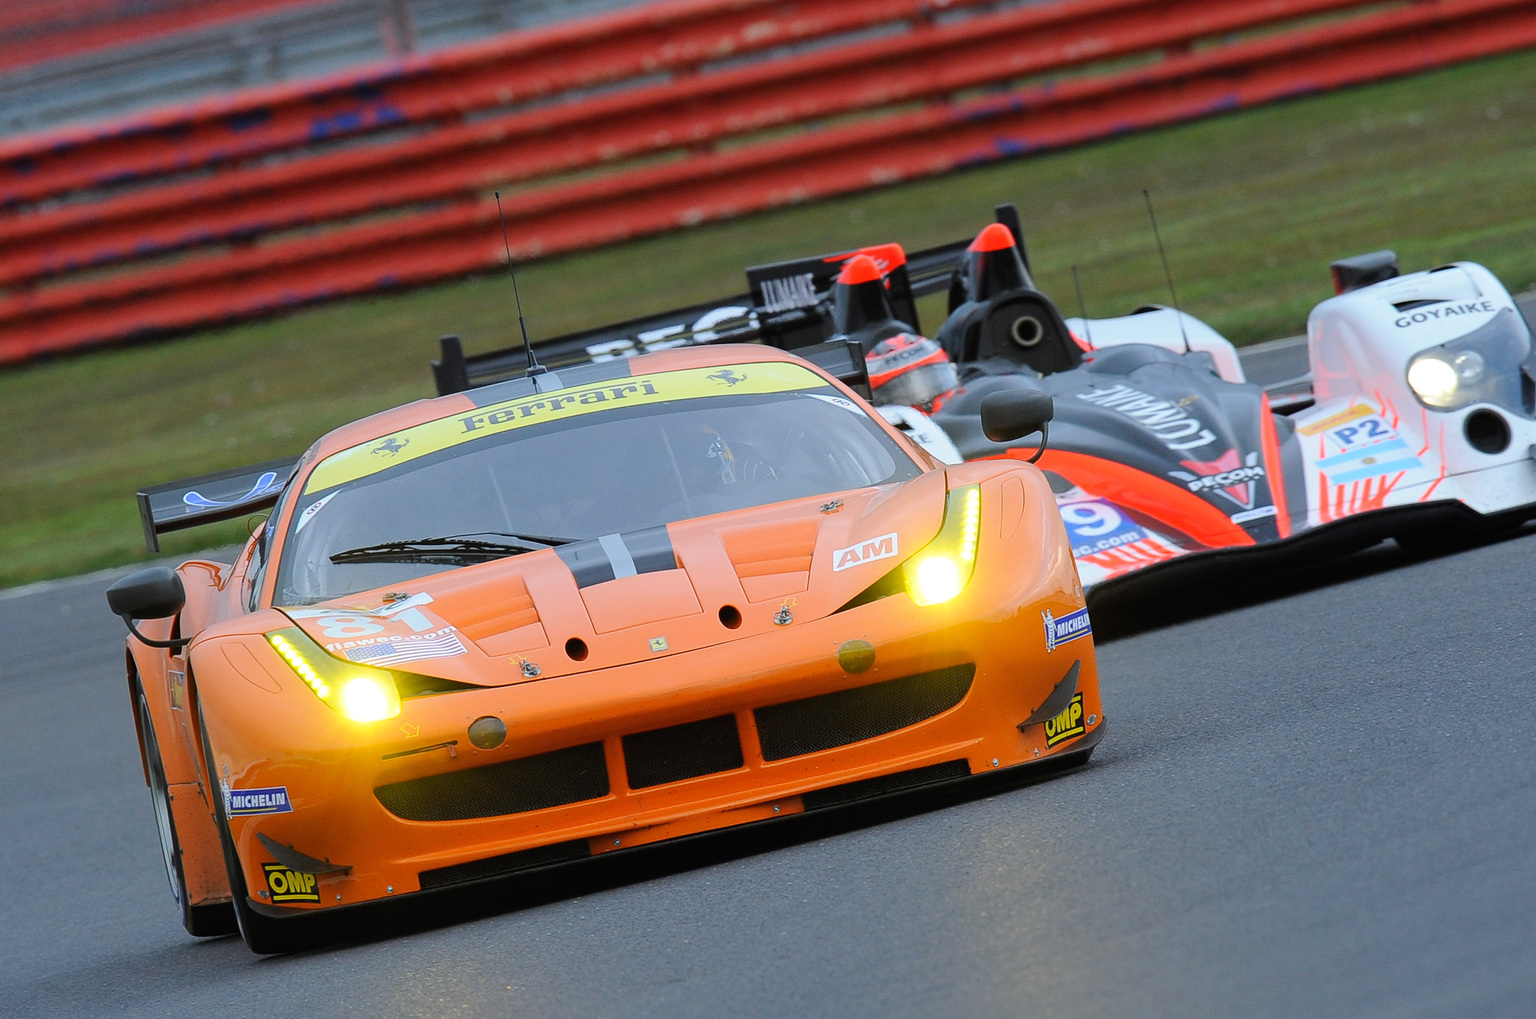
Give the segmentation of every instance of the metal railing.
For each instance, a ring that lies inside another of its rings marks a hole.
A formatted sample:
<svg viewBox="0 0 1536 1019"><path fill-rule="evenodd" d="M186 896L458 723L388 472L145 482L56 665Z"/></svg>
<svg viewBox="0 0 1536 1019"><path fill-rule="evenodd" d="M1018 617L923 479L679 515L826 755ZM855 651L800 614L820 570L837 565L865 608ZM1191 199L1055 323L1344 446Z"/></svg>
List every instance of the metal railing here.
<svg viewBox="0 0 1536 1019"><path fill-rule="evenodd" d="M46 145L13 146L0 157L0 192L14 207L0 227L0 361L142 333L197 326L350 294L426 282L494 267L501 255L490 188L516 184L504 201L514 249L522 258L571 250L1317 91L1398 75L1536 44L1536 0L1429 0L1386 7L1355 0L1077 0L1021 6L954 0L940 9L925 0L856 0L808 6L769 0L677 0L444 51L365 74L229 99Z"/></svg>
<svg viewBox="0 0 1536 1019"><path fill-rule="evenodd" d="M308 79L412 53L427 53L504 33L636 5L640 0L187 0L72 0L63 6L46 0L44 16L8 23L8 4L0 4L0 137L125 116L135 112L281 82ZM39 5L13 0L27 10Z"/></svg>

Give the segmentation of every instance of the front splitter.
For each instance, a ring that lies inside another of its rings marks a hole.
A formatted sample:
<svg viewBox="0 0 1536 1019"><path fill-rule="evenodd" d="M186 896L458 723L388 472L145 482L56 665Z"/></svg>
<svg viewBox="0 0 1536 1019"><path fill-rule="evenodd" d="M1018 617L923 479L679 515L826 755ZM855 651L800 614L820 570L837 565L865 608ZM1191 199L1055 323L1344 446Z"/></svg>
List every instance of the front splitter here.
<svg viewBox="0 0 1536 1019"><path fill-rule="evenodd" d="M730 860L923 812L941 806L962 803L1043 781L1084 767L1106 731L1106 721L1102 721L1062 752L1014 766L883 790L874 785L882 780L863 780L806 794L806 809L799 813L736 824L585 857L511 869L488 876L362 902L319 909L293 909L247 899L248 907L266 918L316 929L303 942L315 946L369 931L371 936L393 936L402 919L417 927L464 921L522 906L538 905L564 897ZM861 796L859 786L874 791Z"/></svg>

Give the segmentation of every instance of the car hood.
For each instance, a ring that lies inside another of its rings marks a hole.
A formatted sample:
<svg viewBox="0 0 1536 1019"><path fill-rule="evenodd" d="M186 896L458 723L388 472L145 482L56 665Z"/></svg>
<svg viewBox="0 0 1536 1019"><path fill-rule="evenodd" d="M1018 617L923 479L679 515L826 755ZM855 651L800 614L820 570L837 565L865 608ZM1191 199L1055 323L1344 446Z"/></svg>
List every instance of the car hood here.
<svg viewBox="0 0 1536 1019"><path fill-rule="evenodd" d="M602 537L453 570L409 583L401 590L368 592L312 607L282 610L331 654L353 661L483 686L539 681L670 655L792 626L832 614L934 538L942 525L947 487L945 471L934 471L907 482L794 501Z"/></svg>

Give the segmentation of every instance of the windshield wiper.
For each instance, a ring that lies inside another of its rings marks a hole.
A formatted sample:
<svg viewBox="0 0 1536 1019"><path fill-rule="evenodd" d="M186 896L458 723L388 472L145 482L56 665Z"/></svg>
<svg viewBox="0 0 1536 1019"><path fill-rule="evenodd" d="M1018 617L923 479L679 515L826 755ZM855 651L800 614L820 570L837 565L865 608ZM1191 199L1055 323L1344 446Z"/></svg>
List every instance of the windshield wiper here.
<svg viewBox="0 0 1536 1019"><path fill-rule="evenodd" d="M510 541L489 541L465 535L460 535L385 542L338 552L329 557L333 563L401 562L440 563L488 561L522 553L538 551L569 543L575 539L494 532L473 532L479 534L494 534L516 540Z"/></svg>

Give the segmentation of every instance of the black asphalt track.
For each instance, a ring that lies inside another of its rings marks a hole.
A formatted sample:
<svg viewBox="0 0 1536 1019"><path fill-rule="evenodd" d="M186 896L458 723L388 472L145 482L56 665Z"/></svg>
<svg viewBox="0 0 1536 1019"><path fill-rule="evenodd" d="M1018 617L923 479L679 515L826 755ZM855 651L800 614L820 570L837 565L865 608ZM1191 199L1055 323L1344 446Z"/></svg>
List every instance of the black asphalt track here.
<svg viewBox="0 0 1536 1019"><path fill-rule="evenodd" d="M1160 603L1179 622L1135 634L1132 620L1099 651L1110 732L1087 769L1044 783L906 815L889 811L841 831L802 831L760 853L733 844L654 853L643 866L579 874L546 891L524 889L485 904L491 915L287 958L258 959L233 938L198 943L181 932L166 889L122 679L120 624L104 610L105 574L0 595L0 1012L19 1015L1039 1015L1516 1015L1536 1011L1536 688L1531 661L1535 533L1438 559L1412 561L1389 543L1348 559L1239 589L1167 591Z"/></svg>

